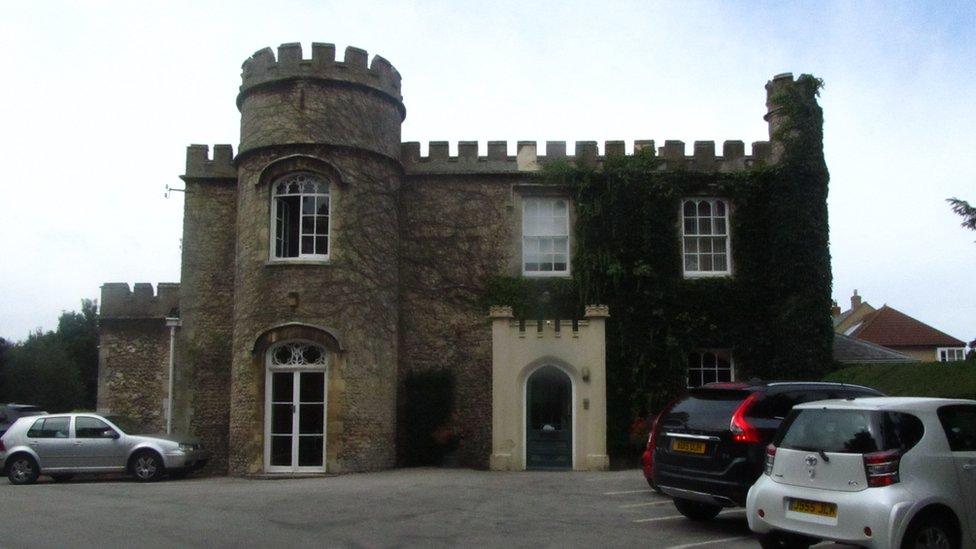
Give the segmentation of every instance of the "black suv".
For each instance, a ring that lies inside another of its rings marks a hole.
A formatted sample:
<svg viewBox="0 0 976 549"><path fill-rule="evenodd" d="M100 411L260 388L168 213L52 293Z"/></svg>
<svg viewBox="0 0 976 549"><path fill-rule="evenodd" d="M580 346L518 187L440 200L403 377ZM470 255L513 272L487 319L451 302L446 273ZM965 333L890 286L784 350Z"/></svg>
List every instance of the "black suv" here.
<svg viewBox="0 0 976 549"><path fill-rule="evenodd" d="M0 436L2 436L13 423L21 417L47 414L47 412L36 406L30 405L9 403L11 404L0 404Z"/></svg>
<svg viewBox="0 0 976 549"><path fill-rule="evenodd" d="M770 443L781 423L794 405L815 400L841 399L883 395L877 390L862 386L822 382L774 382L755 381L738 383L713 383L692 390L664 409L658 417L648 441L648 449L653 457L653 480L659 489L672 497L678 511L692 520L707 520L715 517L723 507L744 506L749 488L763 472L766 445Z"/></svg>

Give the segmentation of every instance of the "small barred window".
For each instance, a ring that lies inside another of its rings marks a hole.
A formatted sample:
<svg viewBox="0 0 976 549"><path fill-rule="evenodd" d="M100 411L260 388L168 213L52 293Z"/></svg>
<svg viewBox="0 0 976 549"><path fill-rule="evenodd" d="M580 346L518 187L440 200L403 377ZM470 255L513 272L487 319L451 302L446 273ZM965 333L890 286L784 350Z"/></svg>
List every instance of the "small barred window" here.
<svg viewBox="0 0 976 549"><path fill-rule="evenodd" d="M272 210L274 218L274 224L272 237L273 257L277 259L306 258L311 259L329 259L330 211L330 184L318 175L306 171L290 174L275 182L272 197Z"/></svg>
<svg viewBox="0 0 976 549"><path fill-rule="evenodd" d="M697 198L684 200L682 206L682 231L683 271L686 276L710 276L730 274L730 249L728 225L728 206L725 200Z"/></svg>

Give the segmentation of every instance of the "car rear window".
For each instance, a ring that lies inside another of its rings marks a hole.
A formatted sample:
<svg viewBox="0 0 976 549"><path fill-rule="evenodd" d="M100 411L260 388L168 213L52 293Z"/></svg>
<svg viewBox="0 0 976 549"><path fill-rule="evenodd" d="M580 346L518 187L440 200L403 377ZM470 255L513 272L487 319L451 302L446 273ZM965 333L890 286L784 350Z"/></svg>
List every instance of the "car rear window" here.
<svg viewBox="0 0 976 549"><path fill-rule="evenodd" d="M841 453L867 453L897 449L906 450L914 446L924 434L922 421L913 415L897 412L882 412L865 410L833 409L804 409L792 412L783 425L772 443L776 446L787 449Z"/></svg>
<svg viewBox="0 0 976 549"><path fill-rule="evenodd" d="M669 410L662 423L663 428L685 427L689 429L713 431L729 429L731 418L736 409L749 395L750 391L731 390L701 389L692 391Z"/></svg>

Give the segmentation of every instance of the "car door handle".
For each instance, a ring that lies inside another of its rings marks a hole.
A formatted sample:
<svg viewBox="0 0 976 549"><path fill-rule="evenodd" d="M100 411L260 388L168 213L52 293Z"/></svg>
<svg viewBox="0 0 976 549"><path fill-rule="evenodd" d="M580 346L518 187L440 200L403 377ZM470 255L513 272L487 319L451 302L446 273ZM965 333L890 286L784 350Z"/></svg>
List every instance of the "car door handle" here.
<svg viewBox="0 0 976 549"><path fill-rule="evenodd" d="M967 463L962 465L962 469L966 471L969 471L976 470L976 463Z"/></svg>

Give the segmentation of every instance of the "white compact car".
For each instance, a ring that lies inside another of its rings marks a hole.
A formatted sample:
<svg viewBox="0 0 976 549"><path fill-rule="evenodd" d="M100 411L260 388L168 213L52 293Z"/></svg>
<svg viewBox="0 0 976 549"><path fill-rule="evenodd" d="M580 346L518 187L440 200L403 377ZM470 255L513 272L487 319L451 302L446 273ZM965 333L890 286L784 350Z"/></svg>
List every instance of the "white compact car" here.
<svg viewBox="0 0 976 549"><path fill-rule="evenodd" d="M766 451L765 473L750 489L746 500L749 527L759 534L762 547L804 547L823 539L870 547L889 548L945 548L976 547L976 401L926 398L879 397L811 402L795 407Z"/></svg>

